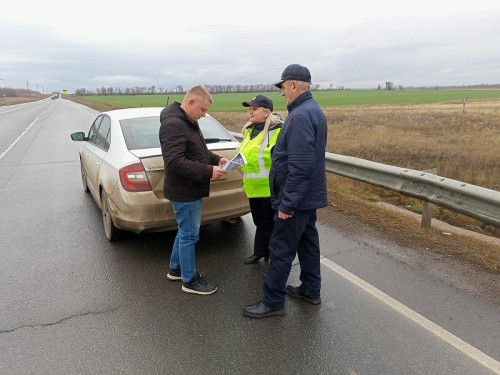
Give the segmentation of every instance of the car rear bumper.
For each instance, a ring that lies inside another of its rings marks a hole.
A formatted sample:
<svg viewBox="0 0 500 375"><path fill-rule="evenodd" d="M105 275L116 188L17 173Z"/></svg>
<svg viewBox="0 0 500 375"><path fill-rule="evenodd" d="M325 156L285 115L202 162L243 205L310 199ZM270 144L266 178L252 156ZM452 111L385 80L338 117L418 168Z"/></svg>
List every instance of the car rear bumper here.
<svg viewBox="0 0 500 375"><path fill-rule="evenodd" d="M136 193L120 192L115 189L115 194L111 195L110 209L114 224L118 228L136 233L169 231L177 229L177 223L171 206L168 200L164 198L157 198L152 192ZM202 225L210 223L232 219L242 216L250 212L248 200L242 188L227 191L215 192L203 200L202 209Z"/></svg>

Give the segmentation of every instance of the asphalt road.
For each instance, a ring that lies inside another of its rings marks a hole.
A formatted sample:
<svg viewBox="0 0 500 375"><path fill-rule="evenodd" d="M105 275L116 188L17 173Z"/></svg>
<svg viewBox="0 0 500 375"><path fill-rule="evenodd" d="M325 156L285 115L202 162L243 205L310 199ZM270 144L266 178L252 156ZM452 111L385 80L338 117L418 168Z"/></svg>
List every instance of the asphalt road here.
<svg viewBox="0 0 500 375"><path fill-rule="evenodd" d="M242 316L243 306L260 300L265 262L254 266L243 265L243 259L252 252L253 224L248 215L235 223L220 223L202 227L197 254L198 270L211 281L218 283L219 291L211 296L190 295L181 291L180 283L167 280L167 261L174 238L173 232L142 235L131 234L122 242L110 243L104 237L99 210L89 195L83 192L79 172L78 143L70 141L70 132L87 130L95 116L95 111L63 99L46 101L0 108L0 374L468 374L500 374L500 308L381 251L380 246L341 231L325 223L319 223L322 252L323 303L316 307L299 300L287 299L285 316L256 320ZM298 264L292 270L289 283L298 284Z"/></svg>

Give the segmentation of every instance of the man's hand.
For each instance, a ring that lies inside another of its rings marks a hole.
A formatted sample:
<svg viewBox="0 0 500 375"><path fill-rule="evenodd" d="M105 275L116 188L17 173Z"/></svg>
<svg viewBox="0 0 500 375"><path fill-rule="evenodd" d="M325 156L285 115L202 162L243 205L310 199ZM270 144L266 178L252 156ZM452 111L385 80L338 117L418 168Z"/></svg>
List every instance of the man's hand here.
<svg viewBox="0 0 500 375"><path fill-rule="evenodd" d="M222 169L221 168L217 166L213 166L212 180L213 179L217 179L221 177L227 173L227 171Z"/></svg>
<svg viewBox="0 0 500 375"><path fill-rule="evenodd" d="M278 211L278 216L280 219L284 219L285 220L293 216L291 215L289 215L284 213L280 211Z"/></svg>

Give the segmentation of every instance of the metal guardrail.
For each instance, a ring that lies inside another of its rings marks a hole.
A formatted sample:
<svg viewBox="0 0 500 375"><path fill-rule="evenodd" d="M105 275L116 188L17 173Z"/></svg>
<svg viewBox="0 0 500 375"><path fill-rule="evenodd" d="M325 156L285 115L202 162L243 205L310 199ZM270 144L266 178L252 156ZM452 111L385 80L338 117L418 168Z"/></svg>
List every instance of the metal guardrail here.
<svg viewBox="0 0 500 375"><path fill-rule="evenodd" d="M388 165L353 157L330 153L326 153L326 170L329 172L391 190L444 207L465 215L496 226L500 226L500 192L493 190L442 177L431 173ZM241 134L231 132L237 139L241 140Z"/></svg>
<svg viewBox="0 0 500 375"><path fill-rule="evenodd" d="M333 173L388 189L441 206L496 226L500 226L500 192L442 177L434 174L421 171L387 165L357 158L330 153L326 153L326 170Z"/></svg>

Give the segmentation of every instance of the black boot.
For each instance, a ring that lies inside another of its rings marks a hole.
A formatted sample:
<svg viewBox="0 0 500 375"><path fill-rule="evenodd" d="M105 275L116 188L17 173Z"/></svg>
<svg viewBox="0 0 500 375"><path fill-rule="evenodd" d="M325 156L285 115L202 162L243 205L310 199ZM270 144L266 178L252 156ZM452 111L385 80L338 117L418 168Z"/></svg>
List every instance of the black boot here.
<svg viewBox="0 0 500 375"><path fill-rule="evenodd" d="M255 264L259 262L259 261L262 257L254 254L244 260L244 264Z"/></svg>

